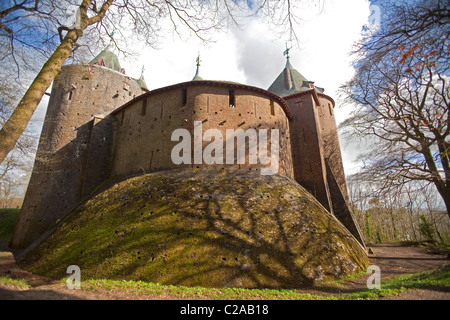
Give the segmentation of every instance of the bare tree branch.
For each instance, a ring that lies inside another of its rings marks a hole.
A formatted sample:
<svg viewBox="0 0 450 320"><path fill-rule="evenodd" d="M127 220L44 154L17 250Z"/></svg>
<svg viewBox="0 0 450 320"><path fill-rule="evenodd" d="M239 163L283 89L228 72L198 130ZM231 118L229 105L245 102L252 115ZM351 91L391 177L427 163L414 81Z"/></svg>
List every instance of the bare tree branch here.
<svg viewBox="0 0 450 320"><path fill-rule="evenodd" d="M349 103L356 103L356 108L348 119L342 123L341 128L349 135L355 137L371 136L374 142L361 157L367 164L360 174L373 180L382 181L383 186L394 185L401 186L409 182L422 180L432 182L446 205L450 218L450 206L449 121L449 78L447 69L450 57L448 51L450 35L450 9L445 6L445 1L435 0L425 0L413 6L404 2L400 5L392 4L386 8L388 15L381 29L361 41L354 53L358 59L358 68L355 77L341 88L341 92Z"/></svg>

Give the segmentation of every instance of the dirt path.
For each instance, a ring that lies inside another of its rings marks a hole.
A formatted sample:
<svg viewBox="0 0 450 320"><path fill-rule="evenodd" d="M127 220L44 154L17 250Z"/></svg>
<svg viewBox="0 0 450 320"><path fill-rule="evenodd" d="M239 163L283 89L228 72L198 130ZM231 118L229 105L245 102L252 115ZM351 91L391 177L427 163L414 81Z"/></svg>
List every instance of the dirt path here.
<svg viewBox="0 0 450 320"><path fill-rule="evenodd" d="M32 286L29 290L19 290L15 287L0 284L0 300L63 300L86 299L90 300L131 299L138 300L143 299L162 300L173 299L174 297L164 296L138 295L131 293L103 290L88 291L84 290L70 290L60 281L56 281L28 272L17 267L13 255L8 252L2 252L0 256L0 277L5 276L15 279L22 279ZM450 263L448 255L431 253L425 248L409 246L402 246L398 244L378 244L369 246L373 253L369 255L371 264L380 267L382 281L398 275L426 271ZM385 298L395 300L450 300L450 293L447 288L443 292L441 287L433 289L421 289L409 290L399 296ZM333 286L316 288L304 291L318 295L329 295L356 291L366 288L366 277L361 277L338 287Z"/></svg>
<svg viewBox="0 0 450 320"><path fill-rule="evenodd" d="M428 248L423 248L411 246L402 246L398 244L376 244L371 247L375 253L369 256L371 263L380 267L382 280L388 278L410 273L416 273L436 268L450 263L449 254L440 254L429 252ZM432 289L421 289L409 290L399 296L389 297L390 300L450 300L450 291L443 291L439 288Z"/></svg>
<svg viewBox="0 0 450 320"><path fill-rule="evenodd" d="M368 248L371 248L373 253L369 254L370 264L378 266L381 272L381 280L382 282L393 277L399 276L403 274L408 274L417 273L433 269L450 263L449 254L435 253L424 247L407 246L403 246L399 244L391 243L384 244L377 244L369 245ZM409 290L398 296L383 298L389 300L450 300L450 290L442 291L442 288L434 288L433 290L429 289L419 289ZM346 286L349 291L361 289L366 287L366 277L361 277L355 281L347 283Z"/></svg>

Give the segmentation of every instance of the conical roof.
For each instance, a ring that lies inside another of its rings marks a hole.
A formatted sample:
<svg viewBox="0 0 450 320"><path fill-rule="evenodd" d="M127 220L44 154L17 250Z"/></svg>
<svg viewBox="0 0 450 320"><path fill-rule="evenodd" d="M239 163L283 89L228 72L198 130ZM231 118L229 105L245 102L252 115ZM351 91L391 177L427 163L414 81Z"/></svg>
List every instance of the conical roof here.
<svg viewBox="0 0 450 320"><path fill-rule="evenodd" d="M268 89L268 91L278 95L278 96L283 97L296 93L311 90L313 87L318 92L322 93L324 89L315 87L313 82L309 81L292 66L288 57L287 59L286 66L276 79Z"/></svg>
<svg viewBox="0 0 450 320"><path fill-rule="evenodd" d="M100 64L107 68L120 72L121 72L121 67L119 61L117 57L114 53L107 49L105 49L99 53L89 64L91 65L98 64L103 60L103 64Z"/></svg>

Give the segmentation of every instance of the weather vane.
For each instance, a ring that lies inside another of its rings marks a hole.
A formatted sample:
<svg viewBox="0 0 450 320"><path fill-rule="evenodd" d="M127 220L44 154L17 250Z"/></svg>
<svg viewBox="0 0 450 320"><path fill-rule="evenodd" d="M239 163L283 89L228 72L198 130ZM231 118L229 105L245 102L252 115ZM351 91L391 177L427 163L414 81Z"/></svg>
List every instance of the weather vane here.
<svg viewBox="0 0 450 320"><path fill-rule="evenodd" d="M283 53L283 55L286 55L287 57L288 60L289 58L289 51L292 47L292 46L288 48L287 41L286 44L286 49Z"/></svg>
<svg viewBox="0 0 450 320"><path fill-rule="evenodd" d="M114 37L113 39L116 30L114 28L109 36L110 38L109 43L106 48L107 49L112 50L114 47Z"/></svg>
<svg viewBox="0 0 450 320"><path fill-rule="evenodd" d="M196 60L197 64L197 66L200 66L200 62L201 62L200 58L200 54L199 52Z"/></svg>

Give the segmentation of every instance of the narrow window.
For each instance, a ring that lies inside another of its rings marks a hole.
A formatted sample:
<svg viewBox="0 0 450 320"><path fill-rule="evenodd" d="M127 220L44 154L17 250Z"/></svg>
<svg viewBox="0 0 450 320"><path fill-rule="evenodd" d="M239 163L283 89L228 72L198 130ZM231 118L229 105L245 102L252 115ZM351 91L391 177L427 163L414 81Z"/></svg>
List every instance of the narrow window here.
<svg viewBox="0 0 450 320"><path fill-rule="evenodd" d="M73 91L69 91L68 100L71 100L72 99Z"/></svg>
<svg viewBox="0 0 450 320"><path fill-rule="evenodd" d="M235 94L234 90L229 90L229 107L234 108L235 108Z"/></svg>
<svg viewBox="0 0 450 320"><path fill-rule="evenodd" d="M328 102L328 106L330 115L331 117L333 115L331 106Z"/></svg>
<svg viewBox="0 0 450 320"><path fill-rule="evenodd" d="M182 89L182 106L186 106L187 102L187 88L183 88L185 89Z"/></svg>
<svg viewBox="0 0 450 320"><path fill-rule="evenodd" d="M147 103L147 99L143 99L142 104L141 115L144 116L146 115Z"/></svg>
<svg viewBox="0 0 450 320"><path fill-rule="evenodd" d="M270 102L270 112L273 117L275 114L275 112L274 103L272 99Z"/></svg>

